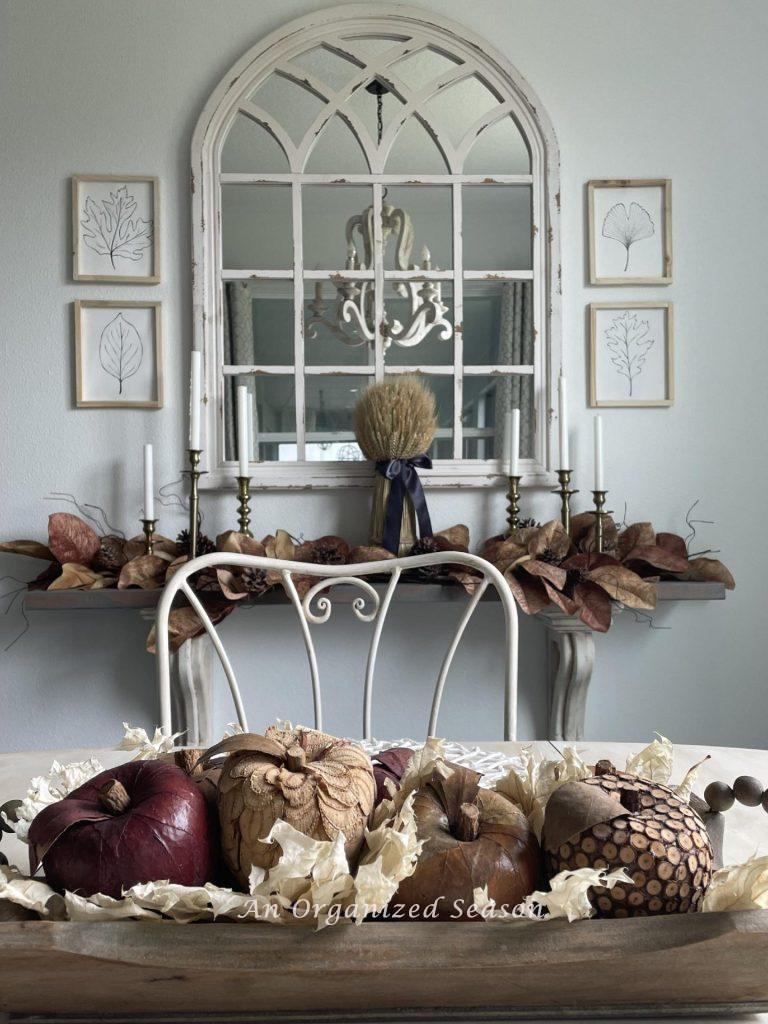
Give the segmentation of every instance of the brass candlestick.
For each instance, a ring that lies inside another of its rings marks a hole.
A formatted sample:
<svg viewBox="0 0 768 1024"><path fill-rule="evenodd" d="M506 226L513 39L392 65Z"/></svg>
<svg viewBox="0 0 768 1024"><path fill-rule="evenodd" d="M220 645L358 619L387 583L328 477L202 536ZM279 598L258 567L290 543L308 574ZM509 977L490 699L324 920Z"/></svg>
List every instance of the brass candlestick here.
<svg viewBox="0 0 768 1024"><path fill-rule="evenodd" d="M506 535L509 536L519 528L519 500L520 496L519 491L521 476L509 476L508 481L507 504L507 521L508 527Z"/></svg>
<svg viewBox="0 0 768 1024"><path fill-rule="evenodd" d="M592 513L596 518L596 548L598 553L602 553L604 545L604 520L612 513L604 509L607 491L603 490L595 490L592 492L595 508Z"/></svg>
<svg viewBox="0 0 768 1024"><path fill-rule="evenodd" d="M146 554L151 556L154 552L154 543L153 538L155 531L157 520L155 519L142 519L143 530L146 540Z"/></svg>
<svg viewBox="0 0 768 1024"><path fill-rule="evenodd" d="M198 542L200 523L198 483L202 473L199 469L201 450L197 449L188 449L188 456L190 468L183 474L189 477L190 485L189 514L189 559L196 558Z"/></svg>
<svg viewBox="0 0 768 1024"><path fill-rule="evenodd" d="M250 521L250 506L249 502L250 494L249 487L251 478L247 476L236 476L238 487L238 514L239 532L249 537L253 536L249 527Z"/></svg>
<svg viewBox="0 0 768 1024"><path fill-rule="evenodd" d="M570 533L570 499L572 495L579 493L578 490L569 489L569 485L571 477L571 469L559 469L557 471L560 487L550 493L561 495L561 521L567 533Z"/></svg>

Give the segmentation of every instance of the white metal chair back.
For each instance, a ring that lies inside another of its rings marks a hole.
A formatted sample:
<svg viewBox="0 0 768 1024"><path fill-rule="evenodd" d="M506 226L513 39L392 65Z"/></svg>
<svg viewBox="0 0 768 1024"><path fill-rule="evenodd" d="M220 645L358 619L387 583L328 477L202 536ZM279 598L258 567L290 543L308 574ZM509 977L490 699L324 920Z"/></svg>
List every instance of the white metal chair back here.
<svg viewBox="0 0 768 1024"><path fill-rule="evenodd" d="M156 632L161 720L164 730L172 730L168 621L174 600L179 592L183 593L198 615L216 650L228 682L240 725L247 732L248 726L240 692L232 666L210 617L189 582L189 578L202 569L221 567L276 571L280 573L285 591L297 613L308 658L313 693L315 728L323 729L319 668L309 625L327 623L332 613L332 600L325 590L342 584L358 588L362 593L352 601L351 607L359 621L374 624L366 665L363 702L363 731L365 740L371 738L373 686L377 655L386 618L398 583L408 570L445 565L457 565L476 571L478 579L441 664L434 691L427 735L436 735L437 721L446 679L459 643L478 604L491 583L498 593L505 621L504 678L504 739L516 739L517 699L518 634L517 610L510 588L500 571L479 556L458 552L437 553L352 565L332 566L303 563L243 554L215 553L198 557L178 569L166 585L157 609ZM319 578L302 599L299 595L293 577L311 575ZM382 590L377 590L366 577L389 577Z"/></svg>

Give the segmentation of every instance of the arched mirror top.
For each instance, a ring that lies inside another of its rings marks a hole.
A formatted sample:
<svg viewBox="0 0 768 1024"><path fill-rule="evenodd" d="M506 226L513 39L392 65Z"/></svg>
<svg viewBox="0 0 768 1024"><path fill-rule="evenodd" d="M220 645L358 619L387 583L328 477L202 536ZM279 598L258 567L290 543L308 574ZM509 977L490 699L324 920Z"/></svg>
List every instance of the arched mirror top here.
<svg viewBox="0 0 768 1024"><path fill-rule="evenodd" d="M436 393L439 419L431 483L486 485L503 474L501 432L505 410L521 408L525 476L548 483L551 394L559 360L558 156L554 134L539 102L511 64L466 29L412 7L351 5L315 13L274 33L242 58L216 89L201 115L193 140L195 347L204 351L208 400L207 484L218 487L232 470L237 430L232 407L233 388L244 383L252 393L256 430L251 472L266 485L297 486L367 482L369 473L349 431L355 396L369 383L393 372L421 372ZM426 271L432 319L420 319Z"/></svg>

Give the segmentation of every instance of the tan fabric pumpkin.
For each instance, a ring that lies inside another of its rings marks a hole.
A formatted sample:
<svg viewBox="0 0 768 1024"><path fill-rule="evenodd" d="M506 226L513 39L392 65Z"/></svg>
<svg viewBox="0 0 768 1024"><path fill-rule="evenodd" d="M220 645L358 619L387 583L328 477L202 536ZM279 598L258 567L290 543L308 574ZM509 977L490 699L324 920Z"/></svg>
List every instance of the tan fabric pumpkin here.
<svg viewBox="0 0 768 1024"><path fill-rule="evenodd" d="M333 840L339 832L344 832L346 856L352 861L359 851L375 797L375 784L371 760L357 745L311 729L282 729L270 726L265 735L243 734L230 737L206 751L205 763L212 763L222 754L228 755L223 763L219 780L218 797L222 850L226 863L241 885L246 886L252 866L268 869L278 861L282 851L278 844L263 842L275 822L282 819L302 833L319 840Z"/></svg>

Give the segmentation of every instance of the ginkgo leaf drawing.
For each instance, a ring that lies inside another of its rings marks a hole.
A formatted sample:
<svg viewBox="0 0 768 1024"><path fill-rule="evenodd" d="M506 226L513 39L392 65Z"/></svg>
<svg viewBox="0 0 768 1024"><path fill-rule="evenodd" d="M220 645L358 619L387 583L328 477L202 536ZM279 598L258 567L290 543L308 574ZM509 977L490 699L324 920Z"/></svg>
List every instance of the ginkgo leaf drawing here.
<svg viewBox="0 0 768 1024"><path fill-rule="evenodd" d="M604 331L607 347L610 353L610 362L615 367L618 374L626 379L629 398L633 395L634 381L641 372L651 349L656 340L648 337L650 329L649 322L639 320L637 313L627 310L612 320L611 326Z"/></svg>
<svg viewBox="0 0 768 1024"><path fill-rule="evenodd" d="M143 345L141 337L135 325L125 318L124 313L118 313L104 328L101 333L99 347L99 355L100 363L105 372L118 381L118 395L123 394L123 383L138 372L143 358Z"/></svg>
<svg viewBox="0 0 768 1024"><path fill-rule="evenodd" d="M617 203L608 211L603 222L602 233L603 237L615 240L622 244L626 251L624 271L629 269L630 249L636 242L653 237L655 233L655 227L652 218L646 209L636 202L631 202L628 210L624 203Z"/></svg>
<svg viewBox="0 0 768 1024"><path fill-rule="evenodd" d="M123 185L100 202L88 195L84 205L86 216L81 222L84 244L96 254L109 257L112 267L116 269L116 259L122 259L135 262L141 259L143 251L153 243L153 224L151 220L144 220L136 216L137 204L135 197L129 194L127 185Z"/></svg>

